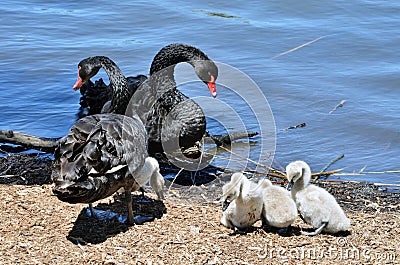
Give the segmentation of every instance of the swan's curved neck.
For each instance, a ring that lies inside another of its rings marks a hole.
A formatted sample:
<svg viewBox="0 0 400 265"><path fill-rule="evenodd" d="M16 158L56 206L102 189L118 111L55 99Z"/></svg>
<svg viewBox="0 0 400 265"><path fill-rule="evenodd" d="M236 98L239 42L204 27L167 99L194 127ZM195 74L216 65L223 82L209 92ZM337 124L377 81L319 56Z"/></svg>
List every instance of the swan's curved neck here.
<svg viewBox="0 0 400 265"><path fill-rule="evenodd" d="M176 89L176 84L175 80L174 75L175 66L179 63L186 62L190 64L194 67L196 61L205 60L209 60L209 58L200 50L194 47L188 45L180 44L172 44L167 46L166 46L157 53L152 62L150 69L150 74L152 81L152 86L155 86L159 88L168 88L165 90Z"/></svg>
<svg viewBox="0 0 400 265"><path fill-rule="evenodd" d="M113 113L121 114L125 114L125 109L129 102L130 98L128 87L127 80L117 65L113 61L106 57L98 56L98 60L100 64L100 66L104 69L108 76L112 90L111 109Z"/></svg>
<svg viewBox="0 0 400 265"><path fill-rule="evenodd" d="M294 183L292 191L293 190L297 191L296 192L305 188L305 187L309 184L305 182L304 179L305 178L301 178L299 179Z"/></svg>
<svg viewBox="0 0 400 265"><path fill-rule="evenodd" d="M209 58L200 50L194 47L188 45L180 44L172 44L167 46L166 46L159 51L154 58L151 65L150 70L150 75L151 75L166 68L168 68L182 62L187 62L192 64L192 62L200 60L209 60Z"/></svg>

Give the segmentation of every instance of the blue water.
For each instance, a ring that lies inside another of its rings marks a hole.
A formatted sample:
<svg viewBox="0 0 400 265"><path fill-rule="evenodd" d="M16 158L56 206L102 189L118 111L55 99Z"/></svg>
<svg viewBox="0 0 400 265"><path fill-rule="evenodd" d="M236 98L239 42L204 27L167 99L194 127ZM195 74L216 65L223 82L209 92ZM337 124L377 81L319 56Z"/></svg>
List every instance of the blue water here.
<svg viewBox="0 0 400 265"><path fill-rule="evenodd" d="M126 75L147 74L153 55L162 47L174 41L198 46L214 60L235 67L253 79L263 92L271 107L276 125L276 161L283 166L293 160L306 160L316 172L341 153L346 156L331 168L343 168L347 172L358 171L366 165L365 171L380 171L400 169L400 126L399 117L400 58L398 51L400 43L400 1L349 1L231 1L227 2L203 1L192 3L185 1L122 1L116 2L98 1L94 4L83 1L70 1L63 3L49 3L45 1L3 1L0 7L0 78L1 100L0 129L10 129L47 137L62 137L75 121L80 94L71 89L76 79L78 61L89 56L104 55L112 58ZM341 178L386 183L399 183L398 173L341 176ZM223 92L219 94L245 118L248 113L241 103ZM320 37L324 37L311 44L279 57L273 57ZM208 95L206 89L184 90L189 96ZM217 122L210 122L208 128L211 133L222 132ZM307 127L291 130L283 129L304 122ZM256 128L254 120L243 118L248 128ZM347 100L343 107L329 113L341 100Z"/></svg>

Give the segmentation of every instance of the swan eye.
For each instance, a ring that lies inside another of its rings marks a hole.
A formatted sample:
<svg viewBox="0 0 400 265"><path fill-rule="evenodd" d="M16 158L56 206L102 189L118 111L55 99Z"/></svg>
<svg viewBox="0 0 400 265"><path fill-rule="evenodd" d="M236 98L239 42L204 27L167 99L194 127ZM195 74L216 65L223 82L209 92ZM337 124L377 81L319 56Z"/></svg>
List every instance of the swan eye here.
<svg viewBox="0 0 400 265"><path fill-rule="evenodd" d="M86 80L87 78L87 73L84 68L83 68L80 66L78 66L78 74L79 76L82 80Z"/></svg>
<svg viewBox="0 0 400 265"><path fill-rule="evenodd" d="M209 78L210 76L210 81L208 82L215 83L215 77L209 72L208 71Z"/></svg>

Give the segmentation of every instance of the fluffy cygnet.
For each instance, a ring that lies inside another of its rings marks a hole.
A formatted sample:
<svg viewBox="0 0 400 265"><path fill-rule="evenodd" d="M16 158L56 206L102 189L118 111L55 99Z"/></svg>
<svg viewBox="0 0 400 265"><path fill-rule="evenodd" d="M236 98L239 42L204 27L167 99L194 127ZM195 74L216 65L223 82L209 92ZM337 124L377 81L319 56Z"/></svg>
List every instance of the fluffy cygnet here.
<svg viewBox="0 0 400 265"><path fill-rule="evenodd" d="M220 223L229 228L233 228L236 232L240 232L240 230L245 229L251 226L260 219L263 206L262 199L262 194L257 184L249 180L241 173L234 173L231 178L230 182L226 183L223 187L223 215Z"/></svg>
<svg viewBox="0 0 400 265"><path fill-rule="evenodd" d="M291 190L292 197L295 201L299 212L303 220L308 224L317 229L313 233L304 233L311 236L319 234L322 231L332 233L336 233L342 231L347 231L350 227L350 221L346 216L344 212L333 196L324 189L315 185L309 184L311 177L311 170L307 163L300 161L296 161L289 164L286 168L287 178L289 182L288 190Z"/></svg>
<svg viewBox="0 0 400 265"><path fill-rule="evenodd" d="M277 228L285 228L291 225L296 219L298 214L295 202L293 200L289 192L284 188L276 185L272 185L271 181L267 179L261 179L259 182L259 186L261 186L263 195L263 204L262 217L263 225L266 225Z"/></svg>
<svg viewBox="0 0 400 265"><path fill-rule="evenodd" d="M151 157L147 157L145 161L145 163L139 173L140 175L141 173L144 178L144 179L148 180L150 185L155 192L159 200L163 200L164 198L162 190L165 183L165 179L164 178L160 173L159 163L158 162L155 158Z"/></svg>
<svg viewBox="0 0 400 265"><path fill-rule="evenodd" d="M137 176L134 183L132 187L133 192L138 190L142 192L144 198L145 189L142 187L148 183L155 192L159 200L164 200L163 189L165 182L165 178L161 175L158 162L155 158L151 157L146 157L145 162L142 168L138 171ZM119 192L124 192L124 188L120 188Z"/></svg>

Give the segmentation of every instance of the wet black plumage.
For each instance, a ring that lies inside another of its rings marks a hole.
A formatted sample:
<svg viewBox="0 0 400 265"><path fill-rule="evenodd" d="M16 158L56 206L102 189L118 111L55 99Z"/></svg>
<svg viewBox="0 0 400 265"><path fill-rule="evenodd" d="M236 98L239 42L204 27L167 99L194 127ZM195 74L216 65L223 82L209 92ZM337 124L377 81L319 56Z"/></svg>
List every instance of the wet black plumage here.
<svg viewBox="0 0 400 265"><path fill-rule="evenodd" d="M115 114L97 114L82 118L72 126L69 132L55 152L55 163L52 177L54 184L53 192L60 200L71 203L91 203L110 196L120 188L130 189L137 186L137 181L141 177L135 175L142 167L147 156L146 147L146 134L144 126L139 119Z"/></svg>

